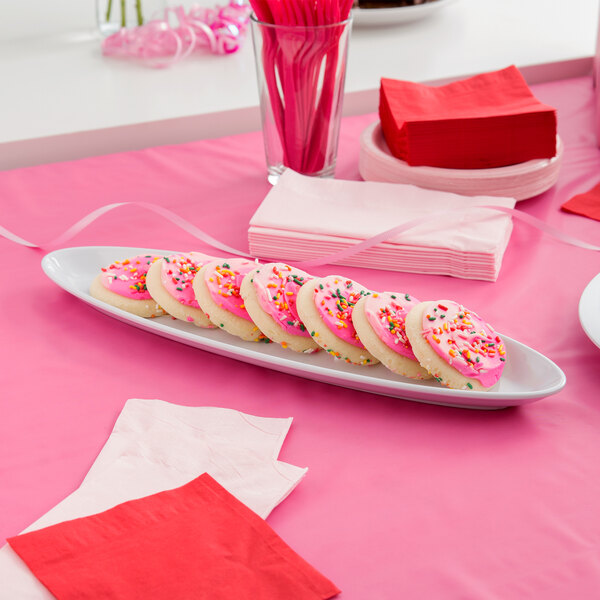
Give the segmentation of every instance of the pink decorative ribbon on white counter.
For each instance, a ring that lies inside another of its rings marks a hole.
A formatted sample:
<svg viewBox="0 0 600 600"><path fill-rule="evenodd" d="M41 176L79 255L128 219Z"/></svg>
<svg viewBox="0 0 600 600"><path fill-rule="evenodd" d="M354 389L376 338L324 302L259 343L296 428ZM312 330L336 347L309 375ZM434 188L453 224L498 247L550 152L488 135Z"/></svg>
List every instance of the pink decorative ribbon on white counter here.
<svg viewBox="0 0 600 600"><path fill-rule="evenodd" d="M44 248L60 246L70 240L103 215L121 206L136 206L156 213L212 248L226 253L249 258L255 258L248 253L226 245L170 210L155 204L129 201L110 204L99 207L78 221L56 238L44 244L37 244L26 240L0 225L0 236L20 245L33 248ZM314 259L291 263L302 268L331 264L349 257L378 244L396 237L402 233L416 227L450 215L456 216L458 211L439 212L405 222L364 240L340 251ZM557 229L534 217L515 209L492 205L483 205L475 207L507 214L531 226L560 241L573 246L594 251L600 251L600 247L578 239ZM470 208L463 211L468 212Z"/></svg>
<svg viewBox="0 0 600 600"><path fill-rule="evenodd" d="M135 27L123 28L102 41L102 53L106 56L141 59L149 66L157 68L167 67L185 58L198 48L208 48L213 54L229 54L237 51L241 46L248 27L251 8L235 0L231 0L225 7L205 8L195 5L187 11L181 6L166 8L162 18L152 20L145 24Z"/></svg>

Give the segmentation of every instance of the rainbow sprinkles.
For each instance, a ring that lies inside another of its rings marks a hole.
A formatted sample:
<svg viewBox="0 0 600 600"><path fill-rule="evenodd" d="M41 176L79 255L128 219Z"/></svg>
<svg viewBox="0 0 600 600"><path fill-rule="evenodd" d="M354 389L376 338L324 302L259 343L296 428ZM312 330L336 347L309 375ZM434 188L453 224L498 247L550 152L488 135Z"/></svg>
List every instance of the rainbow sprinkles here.
<svg viewBox="0 0 600 600"><path fill-rule="evenodd" d="M498 380L503 369L506 353L502 339L492 328L475 313L454 302L446 302L435 305L424 317L422 334L434 351L450 365L466 377L475 378L486 388L493 386Z"/></svg>

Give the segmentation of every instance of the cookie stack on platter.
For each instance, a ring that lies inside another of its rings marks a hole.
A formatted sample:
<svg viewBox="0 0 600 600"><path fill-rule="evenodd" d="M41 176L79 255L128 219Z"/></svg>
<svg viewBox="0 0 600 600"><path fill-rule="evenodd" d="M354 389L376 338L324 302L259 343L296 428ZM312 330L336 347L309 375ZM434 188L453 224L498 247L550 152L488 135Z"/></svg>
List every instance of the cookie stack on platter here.
<svg viewBox="0 0 600 600"><path fill-rule="evenodd" d="M217 328L248 342L274 342L291 351L309 354L323 349L336 360L366 367L381 363L395 374L414 379L435 379L443 385L458 389L483 391L493 387L502 375L506 354L503 342L496 332L475 313L458 303L450 300L422 302L405 292L375 292L344 276L314 277L303 271L281 262L263 264L242 258L215 258L196 251L166 256L143 255L118 261L106 267L92 284L90 292L92 296L128 312L148 317L168 313L172 317L202 328ZM147 311L147 306L153 306L152 314Z"/></svg>

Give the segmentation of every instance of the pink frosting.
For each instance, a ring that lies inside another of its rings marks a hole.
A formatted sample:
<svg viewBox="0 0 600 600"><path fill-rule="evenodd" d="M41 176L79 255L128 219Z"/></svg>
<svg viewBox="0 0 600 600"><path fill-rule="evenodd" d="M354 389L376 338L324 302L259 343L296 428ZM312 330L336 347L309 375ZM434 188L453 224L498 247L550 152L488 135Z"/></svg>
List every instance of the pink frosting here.
<svg viewBox="0 0 600 600"><path fill-rule="evenodd" d="M374 293L366 298L365 305L365 312L368 322L378 337L393 351L412 360L417 361L405 331L405 321L407 313L420 301L404 293L396 292L384 292L382 293Z"/></svg>
<svg viewBox="0 0 600 600"><path fill-rule="evenodd" d="M166 291L181 304L195 308L199 308L192 285L195 275L202 266L215 258L198 252L190 252L164 257L161 267L161 282Z"/></svg>
<svg viewBox="0 0 600 600"><path fill-rule="evenodd" d="M245 308L244 302L240 294L240 288L243 277L258 265L255 262L240 258L225 259L217 264L212 268L208 268L204 275L206 284L213 299L218 305L239 317L252 321L248 313Z"/></svg>
<svg viewBox="0 0 600 600"><path fill-rule="evenodd" d="M102 285L107 289L121 296L137 300L147 300L151 298L146 286L146 276L151 264L162 257L154 255L139 255L132 258L121 261L116 261L107 267L102 269L101 278Z"/></svg>
<svg viewBox="0 0 600 600"><path fill-rule="evenodd" d="M353 307L363 295L370 293L367 289L352 280L339 276L328 276L319 280L315 288L314 302L321 318L329 329L338 337L344 341L360 348L364 348L358 337L351 318Z"/></svg>
<svg viewBox="0 0 600 600"><path fill-rule="evenodd" d="M278 325L288 334L310 337L310 333L306 329L305 325L301 321L298 314L296 305L298 292L302 285L313 278L303 271L289 266L280 267L273 265L267 265L262 267L258 273L253 275L252 282L262 309L273 318Z"/></svg>
<svg viewBox="0 0 600 600"><path fill-rule="evenodd" d="M492 387L501 376L505 363L505 349L502 340L492 328L475 313L452 301L444 300L430 304L430 309L423 314L423 336L439 356L466 377L477 379L486 388Z"/></svg>

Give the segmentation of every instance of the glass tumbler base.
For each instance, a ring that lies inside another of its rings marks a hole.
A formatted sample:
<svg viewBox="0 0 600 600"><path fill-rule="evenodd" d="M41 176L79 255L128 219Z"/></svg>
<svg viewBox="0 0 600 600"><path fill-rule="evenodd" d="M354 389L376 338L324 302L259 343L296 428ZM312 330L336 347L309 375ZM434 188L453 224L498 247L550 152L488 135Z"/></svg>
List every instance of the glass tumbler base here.
<svg viewBox="0 0 600 600"><path fill-rule="evenodd" d="M280 163L281 164L268 166L267 173L267 180L272 185L276 185L278 182L280 177L287 167ZM301 173L304 175L312 177L329 178L333 178L335 174L335 163L317 172L311 173Z"/></svg>

